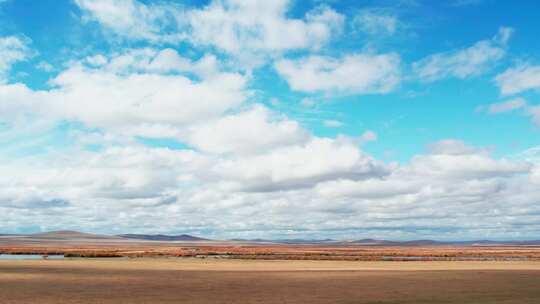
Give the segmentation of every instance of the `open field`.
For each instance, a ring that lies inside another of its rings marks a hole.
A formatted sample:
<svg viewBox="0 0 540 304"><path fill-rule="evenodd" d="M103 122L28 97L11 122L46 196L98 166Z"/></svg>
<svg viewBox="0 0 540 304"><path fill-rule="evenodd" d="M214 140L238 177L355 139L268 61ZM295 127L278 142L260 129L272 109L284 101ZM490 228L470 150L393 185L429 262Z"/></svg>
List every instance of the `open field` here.
<svg viewBox="0 0 540 304"><path fill-rule="evenodd" d="M197 257L204 258L209 257L235 259L260 260L316 260L371 261L480 261L540 261L540 248L496 246L472 247L440 246L408 247L350 246L293 245L213 244L158 244L148 244L132 243L134 244L64 245L31 246L0 246L0 253L23 254L60 254L69 257Z"/></svg>
<svg viewBox="0 0 540 304"><path fill-rule="evenodd" d="M29 254L60 254L70 257L211 257L242 259L273 260L337 260L360 261L413 261L417 260L452 261L490 260L517 261L540 261L540 245L491 244L471 245L438 244L418 245L381 245L374 243L334 242L326 243L286 243L243 241L154 241L122 238L113 236L101 236L77 233L52 233L44 235L8 236L0 236L0 253Z"/></svg>
<svg viewBox="0 0 540 304"><path fill-rule="evenodd" d="M0 261L0 303L162 303L399 303L473 303L477 304L510 303L540 303L540 262L361 262L339 261L282 261L142 258L138 259L72 259L57 261Z"/></svg>
<svg viewBox="0 0 540 304"><path fill-rule="evenodd" d="M261 241L214 241L210 240L164 241L129 239L113 236L101 236L69 232L14 236L0 236L0 253L62 254L69 258L64 260L0 260L0 303L218 303L416 303L472 303L479 304L540 303L540 247L536 245L496 244L464 245L442 244L391 244L334 242L326 243L280 243ZM120 257L116 258L72 258L68 257Z"/></svg>

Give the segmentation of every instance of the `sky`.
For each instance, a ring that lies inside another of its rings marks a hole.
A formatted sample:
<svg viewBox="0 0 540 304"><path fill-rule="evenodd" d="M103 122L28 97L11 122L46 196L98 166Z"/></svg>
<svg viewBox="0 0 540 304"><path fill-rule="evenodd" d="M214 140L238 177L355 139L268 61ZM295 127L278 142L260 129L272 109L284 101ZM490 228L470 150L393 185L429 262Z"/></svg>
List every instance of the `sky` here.
<svg viewBox="0 0 540 304"><path fill-rule="evenodd" d="M65 229L108 234L135 233L193 234L211 238L326 239L354 239L521 240L540 239L540 25L538 1L451 0L445 1L399 0L368 1L310 0L182 0L0 0L0 233L26 233Z"/></svg>

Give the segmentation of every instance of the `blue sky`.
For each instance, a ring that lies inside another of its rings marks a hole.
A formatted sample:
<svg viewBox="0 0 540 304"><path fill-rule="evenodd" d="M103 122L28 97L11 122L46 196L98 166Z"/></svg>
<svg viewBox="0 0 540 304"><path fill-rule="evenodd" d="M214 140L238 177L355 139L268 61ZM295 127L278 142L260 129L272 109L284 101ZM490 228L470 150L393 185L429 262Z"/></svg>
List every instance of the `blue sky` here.
<svg viewBox="0 0 540 304"><path fill-rule="evenodd" d="M533 1L456 0L452 1L262 1L216 0L208 1L66 0L56 1L0 0L0 158L5 176L1 181L0 208L6 218L0 226L0 231L13 232L72 228L98 232L199 233L211 237L410 238L467 239L479 238L526 239L538 237L540 168L538 147L540 140L540 73L538 4Z"/></svg>

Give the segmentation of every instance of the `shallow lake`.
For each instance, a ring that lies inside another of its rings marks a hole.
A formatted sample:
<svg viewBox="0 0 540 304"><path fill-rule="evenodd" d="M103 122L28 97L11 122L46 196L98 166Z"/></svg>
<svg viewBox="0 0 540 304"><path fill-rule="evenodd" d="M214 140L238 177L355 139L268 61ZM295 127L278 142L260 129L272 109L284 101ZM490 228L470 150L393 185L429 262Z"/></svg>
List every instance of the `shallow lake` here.
<svg viewBox="0 0 540 304"><path fill-rule="evenodd" d="M0 254L0 260L39 260L44 258L43 255L40 255L36 254L37 255L23 254L19 255L15 254ZM64 259L64 255L49 255L48 254L47 259L51 259L55 260L60 259Z"/></svg>

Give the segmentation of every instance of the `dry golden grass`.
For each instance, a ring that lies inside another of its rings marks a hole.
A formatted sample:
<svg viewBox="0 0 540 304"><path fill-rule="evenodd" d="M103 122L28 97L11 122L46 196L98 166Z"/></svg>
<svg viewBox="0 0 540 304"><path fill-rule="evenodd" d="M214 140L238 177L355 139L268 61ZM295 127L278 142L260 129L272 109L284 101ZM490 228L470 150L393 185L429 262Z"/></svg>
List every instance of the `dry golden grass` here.
<svg viewBox="0 0 540 304"><path fill-rule="evenodd" d="M540 247L514 246L373 246L343 245L339 246L266 244L258 245L226 243L171 243L149 242L75 243L66 242L62 243L45 242L41 243L19 243L10 244L0 243L0 253L33 254L64 254L69 257L158 257L162 256L177 257L185 257L220 256L238 259L305 260L344 260L353 261L408 260L412 259L431 260L540 260Z"/></svg>
<svg viewBox="0 0 540 304"><path fill-rule="evenodd" d="M440 303L481 304L514 303L525 304L540 303L540 263L532 262L354 262L328 261L282 261L187 259L87 259L35 261L0 261L0 304L37 303L192 303L196 304L217 303L333 303L384 303L435 304Z"/></svg>

